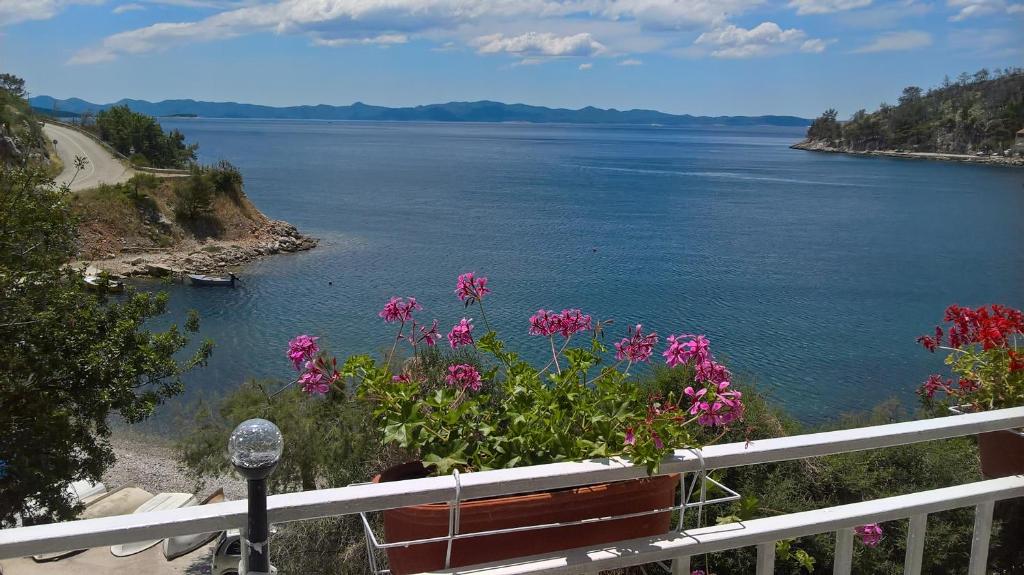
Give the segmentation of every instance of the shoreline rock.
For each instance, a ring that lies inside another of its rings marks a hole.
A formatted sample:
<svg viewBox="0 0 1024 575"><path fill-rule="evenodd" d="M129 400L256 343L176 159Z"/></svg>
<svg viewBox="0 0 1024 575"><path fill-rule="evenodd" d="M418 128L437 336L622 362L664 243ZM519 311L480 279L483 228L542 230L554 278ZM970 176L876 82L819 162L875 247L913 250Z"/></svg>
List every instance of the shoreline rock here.
<svg viewBox="0 0 1024 575"><path fill-rule="evenodd" d="M865 151L853 150L832 146L828 142L817 140L806 140L789 146L793 149L818 152L868 156L891 157L897 158L942 161L1013 167L1024 167L1024 157L1010 157L994 155L990 156L979 156L964 154L957 154L933 152L909 152L894 150L873 150Z"/></svg>
<svg viewBox="0 0 1024 575"><path fill-rule="evenodd" d="M187 244L163 249L134 250L126 247L118 253L108 253L105 258L74 261L70 264L74 267L86 266L125 277L181 277L188 273L213 274L229 271L267 256L307 251L317 246L320 240L302 234L291 224L278 220L270 220L262 229L254 230L252 238L237 240L212 240L191 242Z"/></svg>

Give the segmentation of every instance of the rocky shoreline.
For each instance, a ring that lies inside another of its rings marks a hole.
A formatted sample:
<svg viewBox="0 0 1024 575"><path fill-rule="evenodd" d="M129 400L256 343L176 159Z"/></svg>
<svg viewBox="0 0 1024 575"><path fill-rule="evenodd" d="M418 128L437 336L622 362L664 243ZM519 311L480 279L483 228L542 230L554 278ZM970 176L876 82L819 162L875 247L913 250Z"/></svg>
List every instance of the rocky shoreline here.
<svg viewBox="0 0 1024 575"><path fill-rule="evenodd" d="M118 253L108 253L105 258L75 261L71 265L76 268L85 267L94 272L100 271L127 277L154 277L183 276L190 273L207 274L230 271L240 266L269 255L293 253L310 250L318 245L318 239L301 234L293 225L283 221L270 220L264 228L254 232L251 238L239 240L221 240L193 241L166 249L158 248L139 250L124 248Z"/></svg>
<svg viewBox="0 0 1024 575"><path fill-rule="evenodd" d="M909 152L894 150L882 150L858 151L832 146L827 142L806 140L790 146L791 149L820 152L867 156L875 156L944 161L1018 167L1024 167L1024 157L984 156L928 152Z"/></svg>

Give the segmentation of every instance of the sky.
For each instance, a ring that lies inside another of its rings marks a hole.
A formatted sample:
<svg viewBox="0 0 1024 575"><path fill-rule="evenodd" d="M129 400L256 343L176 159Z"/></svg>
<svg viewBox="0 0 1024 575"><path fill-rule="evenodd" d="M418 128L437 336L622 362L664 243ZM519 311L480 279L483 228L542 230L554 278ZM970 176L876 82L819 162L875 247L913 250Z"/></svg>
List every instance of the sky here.
<svg viewBox="0 0 1024 575"><path fill-rule="evenodd" d="M1024 0L531 0L0 0L0 70L24 77L31 94L108 103L124 98L156 100L182 98L276 105L364 103L397 106L484 99L558 107L644 108L699 115L785 114L812 117L831 106L843 116L895 100L905 85L934 86L963 72L1024 65Z"/></svg>

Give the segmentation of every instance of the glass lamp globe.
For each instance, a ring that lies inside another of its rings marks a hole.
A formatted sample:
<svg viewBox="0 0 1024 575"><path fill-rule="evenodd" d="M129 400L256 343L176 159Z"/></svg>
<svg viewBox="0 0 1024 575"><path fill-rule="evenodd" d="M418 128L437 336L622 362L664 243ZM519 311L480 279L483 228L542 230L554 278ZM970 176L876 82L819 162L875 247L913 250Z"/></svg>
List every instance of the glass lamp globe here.
<svg viewBox="0 0 1024 575"><path fill-rule="evenodd" d="M228 449L231 462L239 472L249 478L259 478L270 473L277 464L283 452L283 438L279 429L274 423L264 419L254 418L245 421L238 425L232 433L229 439Z"/></svg>

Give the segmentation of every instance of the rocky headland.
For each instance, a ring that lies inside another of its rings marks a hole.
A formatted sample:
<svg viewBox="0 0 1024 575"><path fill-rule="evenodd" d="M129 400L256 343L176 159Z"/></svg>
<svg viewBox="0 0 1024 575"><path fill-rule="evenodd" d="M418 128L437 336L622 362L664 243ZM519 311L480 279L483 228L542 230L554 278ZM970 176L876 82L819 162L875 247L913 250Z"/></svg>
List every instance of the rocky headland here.
<svg viewBox="0 0 1024 575"><path fill-rule="evenodd" d="M991 165L1024 167L1024 156L1011 156L980 154L976 155L932 152L911 152L899 150L855 150L843 147L838 147L827 141L809 139L790 146L793 149L820 152L867 156L875 156L914 159L946 161L981 164Z"/></svg>
<svg viewBox="0 0 1024 575"><path fill-rule="evenodd" d="M210 274L237 270L240 266L270 255L295 253L312 249L318 245L318 239L301 234L293 225L283 221L271 220L264 229L254 231L252 238L236 240L214 240L188 242L173 248L153 248L144 250L127 248L102 254L94 258L77 260L72 266L91 268L93 272L104 272L129 277L155 277L182 276L189 273Z"/></svg>
<svg viewBox="0 0 1024 575"><path fill-rule="evenodd" d="M79 254L71 266L130 277L147 276L159 277L180 276L190 273L209 274L226 273L261 257L305 251L317 246L318 240L303 234L289 223L268 218L256 208L243 191L240 174L232 167L219 166L191 176L178 178L160 178L147 174L138 174L125 183L74 193L71 204L78 220ZM206 194L196 203L196 189Z"/></svg>

